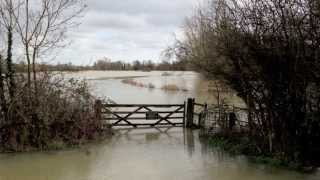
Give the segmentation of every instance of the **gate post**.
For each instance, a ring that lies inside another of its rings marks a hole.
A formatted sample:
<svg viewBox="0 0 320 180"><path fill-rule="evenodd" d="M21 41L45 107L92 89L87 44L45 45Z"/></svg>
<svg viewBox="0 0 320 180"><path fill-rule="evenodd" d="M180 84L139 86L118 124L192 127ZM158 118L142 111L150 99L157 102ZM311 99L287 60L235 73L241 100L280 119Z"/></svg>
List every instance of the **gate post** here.
<svg viewBox="0 0 320 180"><path fill-rule="evenodd" d="M187 113L186 118L187 116L186 128L192 128L193 124L194 112L194 105L195 99L193 98L188 98L187 103Z"/></svg>

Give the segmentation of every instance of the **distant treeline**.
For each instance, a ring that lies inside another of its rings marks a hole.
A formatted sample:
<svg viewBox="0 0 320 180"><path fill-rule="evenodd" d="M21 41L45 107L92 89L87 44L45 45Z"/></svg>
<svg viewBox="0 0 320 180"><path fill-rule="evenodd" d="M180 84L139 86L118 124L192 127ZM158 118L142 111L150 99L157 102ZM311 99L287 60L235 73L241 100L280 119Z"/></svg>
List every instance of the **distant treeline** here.
<svg viewBox="0 0 320 180"><path fill-rule="evenodd" d="M141 60L136 60L131 63L129 63L122 61L113 61L107 58L103 58L103 59L98 60L91 65L75 65L71 63L59 64L54 65L50 64L37 64L37 69L40 71L72 71L95 70L114 70L118 71L123 70L132 70L151 71L155 70L172 71L184 71L188 69L185 63L180 61L172 61L174 62L163 61L159 63L154 63L154 62L150 60L146 61L147 60L139 61ZM27 71L27 67L25 63L19 63L14 65L17 72L23 72Z"/></svg>

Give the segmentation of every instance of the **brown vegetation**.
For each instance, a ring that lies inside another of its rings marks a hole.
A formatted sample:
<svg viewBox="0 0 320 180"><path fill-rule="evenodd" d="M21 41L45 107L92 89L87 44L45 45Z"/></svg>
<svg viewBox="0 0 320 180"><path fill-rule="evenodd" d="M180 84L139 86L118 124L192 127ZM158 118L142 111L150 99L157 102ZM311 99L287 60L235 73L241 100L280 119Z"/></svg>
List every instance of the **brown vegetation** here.
<svg viewBox="0 0 320 180"><path fill-rule="evenodd" d="M94 107L95 103L95 98L89 92L87 85L84 81L69 80L65 80L59 77L43 74L37 79L38 89L37 98L28 96L25 92L27 91L26 80L23 76L16 78L17 89L14 97L7 105L8 108L6 112L2 111L5 115L0 117L0 151L27 151L35 149L44 150L54 148L62 148L60 147L53 147L58 141L60 145L67 146L81 144L87 141L101 137L103 128L101 120L97 118ZM31 107L29 99L33 100Z"/></svg>
<svg viewBox="0 0 320 180"><path fill-rule="evenodd" d="M173 84L167 84L169 85L165 85L161 87L162 90L171 91L179 91L180 90L178 86Z"/></svg>
<svg viewBox="0 0 320 180"><path fill-rule="evenodd" d="M138 87L142 87L151 89L155 89L157 87L151 83L145 84L138 82L133 79L125 79L121 81L123 83ZM165 85L161 87L162 90L169 91L185 91L185 92L189 90L185 88L180 88L176 85L172 84L167 84L169 85Z"/></svg>
<svg viewBox="0 0 320 180"><path fill-rule="evenodd" d="M160 75L163 76L171 76L173 74L168 72L164 72Z"/></svg>
<svg viewBox="0 0 320 180"><path fill-rule="evenodd" d="M185 91L185 92L189 90L185 88L179 88L177 85L173 84L168 84L163 86L162 85L161 89L167 91Z"/></svg>
<svg viewBox="0 0 320 180"><path fill-rule="evenodd" d="M194 68L211 79L218 79L234 89L245 102L249 110L250 140L256 144L257 150L263 154L270 154L290 162L297 162L307 166L315 166L320 165L320 120L320 83L320 64L319 60L320 48L320 5L319 0L294 0L290 1L282 0L213 0L189 19L185 26L185 40L176 42L176 46L168 50L173 50L177 58L181 61L192 64Z"/></svg>
<svg viewBox="0 0 320 180"><path fill-rule="evenodd" d="M0 152L14 151L43 150L55 148L63 148L61 146L76 145L98 137L102 132L102 124L98 117L94 108L95 99L90 95L86 83L73 80L65 80L44 72L39 73L37 67L38 58L45 52L61 46L65 38L66 30L74 25L74 19L80 15L84 7L81 0L40 0L30 3L29 0L4 0L0 2L0 31L5 33L4 37L7 41L0 41L0 48L5 47L5 50L0 49ZM19 57L23 57L25 64L26 74L21 74L16 73L13 62L13 57ZM21 47L24 52L22 56L13 47Z"/></svg>
<svg viewBox="0 0 320 180"><path fill-rule="evenodd" d="M146 84L141 83L136 81L133 79L123 79L121 82L125 84L127 84L138 87L142 87L152 89L156 88L155 87L152 83Z"/></svg>

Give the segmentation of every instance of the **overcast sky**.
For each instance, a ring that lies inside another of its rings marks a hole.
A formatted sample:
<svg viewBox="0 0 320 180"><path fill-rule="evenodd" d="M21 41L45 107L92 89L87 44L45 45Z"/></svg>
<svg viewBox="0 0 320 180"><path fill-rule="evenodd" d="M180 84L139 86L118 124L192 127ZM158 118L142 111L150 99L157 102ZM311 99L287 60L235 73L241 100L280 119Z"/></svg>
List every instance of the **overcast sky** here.
<svg viewBox="0 0 320 180"><path fill-rule="evenodd" d="M123 60L129 62L137 59L141 60L144 59L146 60L151 59L155 61L159 61L161 52L169 45L173 43L174 35L179 33L186 17L191 15L195 8L198 4L199 0L87 0L88 9L86 11L85 15L81 20L82 24L78 27L70 31L68 37L73 43L62 50L56 60L61 63L71 62L75 64L83 65L87 65L100 58L104 57L108 57L114 60Z"/></svg>

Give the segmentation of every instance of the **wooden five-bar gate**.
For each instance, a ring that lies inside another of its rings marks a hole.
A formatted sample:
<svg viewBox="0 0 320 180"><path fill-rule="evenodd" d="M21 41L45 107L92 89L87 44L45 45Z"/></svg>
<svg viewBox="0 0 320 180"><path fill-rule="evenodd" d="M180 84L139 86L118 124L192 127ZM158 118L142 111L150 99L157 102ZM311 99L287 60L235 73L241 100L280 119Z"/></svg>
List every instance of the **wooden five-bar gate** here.
<svg viewBox="0 0 320 180"><path fill-rule="evenodd" d="M159 126L181 126L185 124L186 107L186 103L181 104L100 104L101 114L101 119L105 121L112 126L130 126L134 127L141 126L152 126L150 127Z"/></svg>

